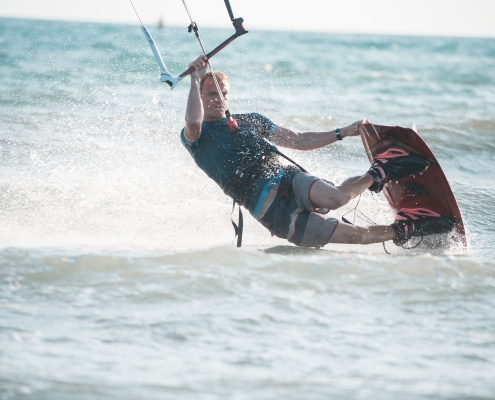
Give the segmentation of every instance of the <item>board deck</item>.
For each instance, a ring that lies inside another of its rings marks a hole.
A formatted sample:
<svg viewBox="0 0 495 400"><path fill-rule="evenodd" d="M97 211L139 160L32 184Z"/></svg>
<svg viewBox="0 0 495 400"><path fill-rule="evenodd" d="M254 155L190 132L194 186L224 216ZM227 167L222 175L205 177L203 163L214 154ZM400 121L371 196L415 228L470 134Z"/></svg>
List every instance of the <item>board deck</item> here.
<svg viewBox="0 0 495 400"><path fill-rule="evenodd" d="M364 132L360 134L370 162L379 150L391 146L398 147L410 152L422 155L430 161L430 165L425 172L396 181L391 181L383 187L383 192L391 207L396 211L405 208L426 208L449 217L455 221L454 230L449 234L450 239L467 247L467 238L462 216L455 197L445 175L436 158L425 142L415 130L401 127L384 126L371 124L363 124Z"/></svg>

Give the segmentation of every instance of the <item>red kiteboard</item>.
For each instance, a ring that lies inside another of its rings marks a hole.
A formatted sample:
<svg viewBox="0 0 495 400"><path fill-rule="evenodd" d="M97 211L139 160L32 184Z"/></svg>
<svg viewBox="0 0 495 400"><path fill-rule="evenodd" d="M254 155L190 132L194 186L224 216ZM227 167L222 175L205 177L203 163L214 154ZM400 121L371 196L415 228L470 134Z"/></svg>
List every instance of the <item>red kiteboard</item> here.
<svg viewBox="0 0 495 400"><path fill-rule="evenodd" d="M401 127L384 126L369 124L362 124L365 132L360 134L370 162L379 150L391 146L403 149L411 153L415 153L424 156L430 161L430 165L425 172L396 181L391 181L384 186L383 192L391 207L396 211L405 208L426 208L446 216L455 221L455 229L448 235L450 239L467 247L467 239L462 217L455 197L442 169L433 153L415 130Z"/></svg>

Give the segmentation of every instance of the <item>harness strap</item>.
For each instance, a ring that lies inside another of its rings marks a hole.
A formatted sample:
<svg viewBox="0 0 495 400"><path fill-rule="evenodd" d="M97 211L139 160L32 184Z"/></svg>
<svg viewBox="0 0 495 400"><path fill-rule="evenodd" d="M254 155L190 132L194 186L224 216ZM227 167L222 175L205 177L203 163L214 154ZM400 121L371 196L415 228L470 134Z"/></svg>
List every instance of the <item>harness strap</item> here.
<svg viewBox="0 0 495 400"><path fill-rule="evenodd" d="M267 144L269 149L276 154L284 158L291 163L299 168L302 172L307 173L309 172L306 170L301 166L293 160L280 151L277 147L266 140L267 139L262 138L266 145Z"/></svg>
<svg viewBox="0 0 495 400"><path fill-rule="evenodd" d="M291 186L291 183L286 183L281 185L280 185L277 191L277 194L281 194L285 197L288 198L290 197L289 190Z"/></svg>
<svg viewBox="0 0 495 400"><path fill-rule="evenodd" d="M238 225L235 223L232 216L236 205L236 202L234 198L231 216L231 221L235 231L235 234L234 239L237 235L237 247L241 247L242 243L243 225L243 216L240 205L238 205L239 208Z"/></svg>

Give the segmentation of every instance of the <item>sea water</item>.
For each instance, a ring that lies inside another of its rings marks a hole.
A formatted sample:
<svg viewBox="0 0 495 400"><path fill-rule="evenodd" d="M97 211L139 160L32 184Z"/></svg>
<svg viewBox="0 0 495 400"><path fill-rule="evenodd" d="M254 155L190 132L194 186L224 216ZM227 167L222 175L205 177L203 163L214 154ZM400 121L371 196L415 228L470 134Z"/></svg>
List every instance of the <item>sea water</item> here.
<svg viewBox="0 0 495 400"><path fill-rule="evenodd" d="M495 399L495 261L491 258L495 242L495 159L495 39L420 37L254 31L238 39L212 59L213 67L231 76L231 112L260 112L279 124L300 131L323 131L345 126L364 117L377 124L410 126L414 123L441 163L459 203L469 237L469 249L456 246L433 251L421 247L407 251L387 243L388 256L380 244L365 246L329 245L320 250L299 248L272 236L245 213L244 248L234 248L230 201L197 167L179 141L188 90L187 78L172 91L159 81L159 70L139 26L10 19L0 19L0 399L9 399L463 399ZM350 176L364 173L369 165L360 138L351 138L314 152L286 151L312 173L338 183ZM182 27L150 28L169 68L176 75L201 53L195 39ZM392 223L393 214L382 195L363 194L358 209L376 223ZM234 32L227 29L202 29L206 49L212 49ZM355 201L332 215L339 218L355 206Z"/></svg>

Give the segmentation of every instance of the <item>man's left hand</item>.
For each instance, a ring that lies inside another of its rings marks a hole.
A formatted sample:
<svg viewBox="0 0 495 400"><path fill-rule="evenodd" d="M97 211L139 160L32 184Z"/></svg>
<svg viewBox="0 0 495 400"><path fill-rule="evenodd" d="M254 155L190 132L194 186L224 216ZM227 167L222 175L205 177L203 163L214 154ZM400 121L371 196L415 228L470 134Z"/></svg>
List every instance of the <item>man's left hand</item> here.
<svg viewBox="0 0 495 400"><path fill-rule="evenodd" d="M344 128L340 128L340 132L343 137L355 136L359 136L361 132L362 126L362 124L369 123L370 123L368 119L364 118L364 119L360 121L356 121L356 122Z"/></svg>

